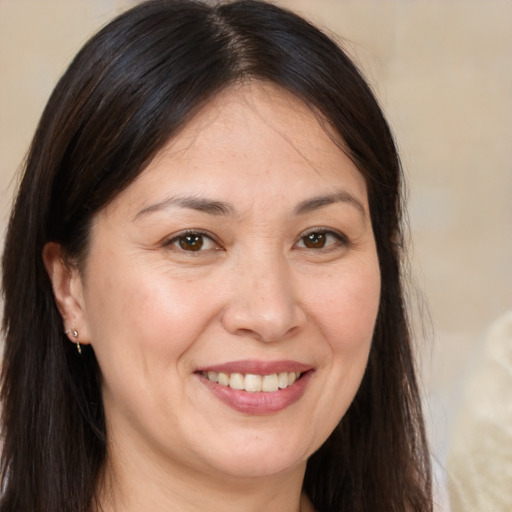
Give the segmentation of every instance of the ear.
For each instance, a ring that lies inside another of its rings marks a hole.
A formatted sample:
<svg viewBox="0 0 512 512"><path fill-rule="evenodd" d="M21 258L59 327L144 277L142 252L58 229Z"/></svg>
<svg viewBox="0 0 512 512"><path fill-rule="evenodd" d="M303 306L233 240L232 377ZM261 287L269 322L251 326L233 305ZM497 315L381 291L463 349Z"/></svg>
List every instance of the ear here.
<svg viewBox="0 0 512 512"><path fill-rule="evenodd" d="M54 242L49 242L44 246L42 255L44 264L52 285L55 300L63 321L63 331L72 331L67 335L73 343L79 342L85 344L90 342L90 338L89 331L87 327L87 317L84 296L84 289L81 276L78 268L67 261L62 246ZM74 337L72 333L75 329L79 334L79 337Z"/></svg>

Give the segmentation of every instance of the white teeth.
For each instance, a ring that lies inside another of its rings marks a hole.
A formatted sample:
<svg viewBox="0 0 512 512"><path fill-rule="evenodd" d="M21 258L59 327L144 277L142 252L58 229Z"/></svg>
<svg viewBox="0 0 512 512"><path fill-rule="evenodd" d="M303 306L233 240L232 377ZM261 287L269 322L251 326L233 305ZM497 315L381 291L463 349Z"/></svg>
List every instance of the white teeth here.
<svg viewBox="0 0 512 512"><path fill-rule="evenodd" d="M262 390L262 378L260 375L246 374L245 379L245 390L249 392L258 392Z"/></svg>
<svg viewBox="0 0 512 512"><path fill-rule="evenodd" d="M244 377L242 374L238 373L232 373L229 382L229 386L234 389L241 390L245 389L244 388Z"/></svg>
<svg viewBox="0 0 512 512"><path fill-rule="evenodd" d="M230 381L230 379L229 375L221 372L218 374L217 382L222 385L224 386L228 386ZM208 373L208 377L210 380L210 376ZM216 380L212 381L215 382L215 381ZM210 372L213 373L215 372Z"/></svg>
<svg viewBox="0 0 512 512"><path fill-rule="evenodd" d="M278 378L278 384L279 388L283 389L287 387L288 385L288 373L286 372L280 372Z"/></svg>
<svg viewBox="0 0 512 512"><path fill-rule="evenodd" d="M248 374L234 373L230 374L219 372L208 371L201 374L212 382L238 390L244 390L248 392L275 392L280 389L284 389L293 384L300 376L300 372L284 372L265 375Z"/></svg>
<svg viewBox="0 0 512 512"><path fill-rule="evenodd" d="M207 376L208 376L208 379L213 382L216 383L218 382L218 373L210 371Z"/></svg>
<svg viewBox="0 0 512 512"><path fill-rule="evenodd" d="M267 375L263 376L262 381L261 387L262 391L269 392L274 392L278 390L279 388L279 379L277 374L270 374L272 375Z"/></svg>

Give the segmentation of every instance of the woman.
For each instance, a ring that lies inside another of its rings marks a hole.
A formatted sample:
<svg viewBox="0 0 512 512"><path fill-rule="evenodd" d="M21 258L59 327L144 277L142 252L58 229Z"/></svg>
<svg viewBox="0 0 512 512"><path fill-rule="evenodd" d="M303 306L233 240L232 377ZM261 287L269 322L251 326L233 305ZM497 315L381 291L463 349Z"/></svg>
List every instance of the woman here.
<svg viewBox="0 0 512 512"><path fill-rule="evenodd" d="M3 372L3 511L56 511L209 510L431 511L429 464L400 283L400 168L392 137L372 93L350 60L330 39L296 15L260 1L241 1L213 6L187 0L151 0L120 16L84 45L50 98L33 142L7 234L3 264L5 353Z"/></svg>

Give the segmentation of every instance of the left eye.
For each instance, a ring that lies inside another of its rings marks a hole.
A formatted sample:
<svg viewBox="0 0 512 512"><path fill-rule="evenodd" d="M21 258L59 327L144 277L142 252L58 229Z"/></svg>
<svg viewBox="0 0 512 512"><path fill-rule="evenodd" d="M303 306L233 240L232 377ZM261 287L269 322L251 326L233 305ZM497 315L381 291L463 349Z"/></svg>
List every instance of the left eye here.
<svg viewBox="0 0 512 512"><path fill-rule="evenodd" d="M169 245L173 246L187 252L198 252L218 248L217 244L207 235L203 233L185 233L175 237L169 241Z"/></svg>
<svg viewBox="0 0 512 512"><path fill-rule="evenodd" d="M339 244L343 241L341 236L335 233L327 231L314 231L307 234L301 237L297 243L298 247L310 249L322 249L327 248L334 245Z"/></svg>

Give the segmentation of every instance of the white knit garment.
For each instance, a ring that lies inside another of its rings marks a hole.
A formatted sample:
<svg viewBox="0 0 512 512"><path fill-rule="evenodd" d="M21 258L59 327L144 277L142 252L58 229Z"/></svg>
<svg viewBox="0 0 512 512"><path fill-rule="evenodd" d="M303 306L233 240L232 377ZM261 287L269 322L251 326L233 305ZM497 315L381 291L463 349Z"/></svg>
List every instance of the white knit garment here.
<svg viewBox="0 0 512 512"><path fill-rule="evenodd" d="M483 354L475 372L468 380L461 410L456 420L451 439L451 446L447 464L448 485L452 512L512 512L512 311L495 323L490 329Z"/></svg>

